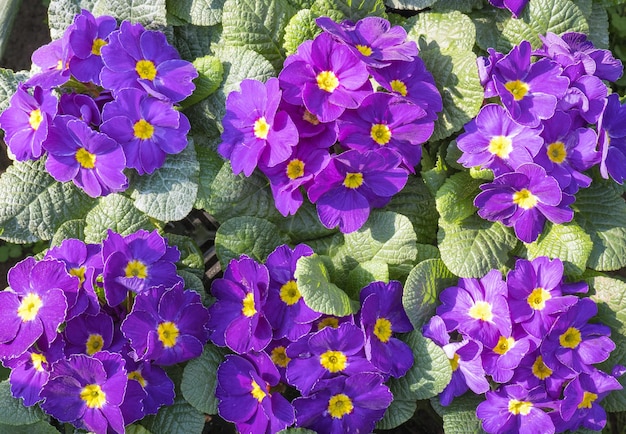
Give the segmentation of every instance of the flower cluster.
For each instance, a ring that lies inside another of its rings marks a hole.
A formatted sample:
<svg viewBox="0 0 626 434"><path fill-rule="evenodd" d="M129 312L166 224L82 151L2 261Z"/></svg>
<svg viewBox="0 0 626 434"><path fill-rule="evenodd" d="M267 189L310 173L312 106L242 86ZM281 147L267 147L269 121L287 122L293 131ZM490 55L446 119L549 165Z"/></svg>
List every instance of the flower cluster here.
<svg viewBox="0 0 626 434"><path fill-rule="evenodd" d="M589 298L576 296L588 291L585 282L564 283L562 261L540 256L531 261L520 258L504 280L499 270L492 270L480 279L462 278L457 285L443 290L440 295L441 304L436 313L424 327L424 334L443 348L452 366L452 380L440 395L441 405L449 405L453 398L471 390L477 394L486 393L486 400L478 405L476 413L488 433L521 432L534 432L552 433L583 428L600 431L606 423L606 413L599 403L610 391L623 388L615 378L623 373L619 366L609 375L593 366L606 360L616 345L610 338L610 327L591 320L598 312L595 302Z"/></svg>
<svg viewBox="0 0 626 434"><path fill-rule="evenodd" d="M483 184L474 202L481 217L513 227L518 238L527 243L534 242L542 231L546 220L559 224L572 220L573 212L570 207L578 190L590 186L591 178L583 172L598 164L603 178L610 177L621 184L626 177L626 128L624 122L626 111L616 94L607 95L608 89L602 80L615 81L622 75L622 65L608 50L596 49L584 34L568 33L559 36L548 32L540 49L533 51L525 40L505 55L490 48L488 57L479 58L479 70L486 97L493 101L485 105L457 139L457 144L463 154L458 161L465 166L492 170L495 178L492 182ZM532 55L539 60L531 62Z"/></svg>
<svg viewBox="0 0 626 434"><path fill-rule="evenodd" d="M167 42L164 33L145 29L141 24L124 21L118 28L115 18L108 16L95 17L84 9L66 30L62 37L36 50L31 59L40 70L18 86L9 106L0 116L0 126L4 131L8 148L18 161L37 159L46 154L46 170L59 182L71 181L89 195L95 197L125 190L129 184L124 169L133 168L141 175L151 173L163 165L167 155L181 152L187 145L186 135L190 129L189 120L173 106L192 93L195 87L192 81L198 74L192 64L179 58L178 52Z"/></svg>
<svg viewBox="0 0 626 434"><path fill-rule="evenodd" d="M301 244L292 249L287 245L279 246L269 255L265 264L260 264L246 256L230 261L223 278L213 281L211 292L217 300L209 309L211 315L209 325L210 338L217 346L225 346L237 354L229 354L217 370L217 385L218 411L223 418L235 423L239 432L274 433L293 425L327 433L371 432L394 398L385 383L388 378L404 376L413 363L413 353L409 346L397 338L394 334L412 331L412 326L402 306L402 287L399 281L373 282L360 291L360 309L358 314L340 318L321 314L308 307L299 290L294 274L298 258L314 254L310 247ZM291 403L281 394L287 387L294 388L290 394L300 394Z"/></svg>
<svg viewBox="0 0 626 434"><path fill-rule="evenodd" d="M124 433L124 426L156 412L162 405L171 405L174 400L174 385L162 367L184 361L200 355L208 337L208 312L196 292L184 289L183 280L176 272L175 262L179 260L180 254L177 248L168 246L166 239L157 233L142 230L124 237L111 231L101 244L86 244L77 239L66 239L61 245L51 248L40 262L31 257L20 262L8 272L9 289L0 292L0 314L3 324L0 334L0 362L11 370L9 380L13 397L22 398L26 407L39 403L44 411L61 422L69 422L78 428L99 433Z"/></svg>
<svg viewBox="0 0 626 434"><path fill-rule="evenodd" d="M347 21L338 24L325 16L315 21L324 31L314 39L303 42L295 54L288 57L278 78L271 78L265 83L248 79L241 82L241 91L231 92L227 99L219 154L230 160L234 173L249 176L257 168L268 177L277 209L285 216L296 213L304 200L301 187L306 191L309 200L316 204L320 221L328 228L338 227L344 233L355 231L365 223L372 208L384 206L406 183L409 174L414 172L421 158L421 146L432 134L437 112L442 111L442 100L432 77L419 57L416 43L407 40L406 30L378 17L367 17L355 23ZM376 82L380 92L373 88L372 81Z"/></svg>

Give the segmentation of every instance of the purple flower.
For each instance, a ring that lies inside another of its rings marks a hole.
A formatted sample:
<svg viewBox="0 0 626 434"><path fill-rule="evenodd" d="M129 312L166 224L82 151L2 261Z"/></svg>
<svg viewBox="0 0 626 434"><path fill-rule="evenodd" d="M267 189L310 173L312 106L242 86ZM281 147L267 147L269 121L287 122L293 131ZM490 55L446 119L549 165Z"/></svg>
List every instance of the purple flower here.
<svg viewBox="0 0 626 434"><path fill-rule="evenodd" d="M478 213L482 218L492 221L500 221L506 226L513 226L517 237L524 242L529 243L535 241L543 229L546 219L558 224L570 221L573 217L573 211L568 207L574 200L574 196L563 193L556 179L546 174L545 169L535 163L527 163L518 167L515 172L503 174L495 178L493 182L480 185L482 192L478 194L474 201L474 205L479 208Z"/></svg>
<svg viewBox="0 0 626 434"><path fill-rule="evenodd" d="M91 355L104 350L112 352L118 352L121 348L123 344L121 333L115 331L113 320L108 314L101 312L96 315L80 315L67 322L63 333L66 342L65 351L66 355L77 354L77 353Z"/></svg>
<svg viewBox="0 0 626 434"><path fill-rule="evenodd" d="M270 388L278 385L280 377L276 368L267 354L263 353L251 353L244 356L234 355L227 355L224 362L217 369L217 384L215 394L218 400L218 411L221 417L235 424L240 433L275 433L284 429L292 424L294 420L294 410L290 403L282 395Z"/></svg>
<svg viewBox="0 0 626 434"><path fill-rule="evenodd" d="M410 61L419 54L415 41L407 41L407 34L405 29L400 26L391 26L388 20L380 17L370 16L360 20L355 24L349 21L343 21L340 25L328 17L320 17L316 19L316 24L344 44L367 65L376 68L387 66L392 60Z"/></svg>
<svg viewBox="0 0 626 434"><path fill-rule="evenodd" d="M539 347L525 356L515 370L514 374L510 381L513 384L519 384L529 391L539 386L545 388L547 395L551 398L557 400L561 398L563 387L570 380L577 375L575 372L563 365L557 366L555 370L545 365Z"/></svg>
<svg viewBox="0 0 626 434"><path fill-rule="evenodd" d="M127 386L127 373L124 367L124 361L120 355L106 352L100 352L90 356L81 354L73 355L66 359L62 359L55 363L51 372L49 381L45 384L41 392L41 397L46 400L40 405L44 411L60 421L71 423L77 428L102 433L112 432L119 433L124 433L124 422L120 406L123 401Z"/></svg>
<svg viewBox="0 0 626 434"><path fill-rule="evenodd" d="M312 148L328 149L336 143L338 133L337 128L336 121L326 122L321 122L317 117L307 110L304 105L294 105L288 103L282 98L279 105L279 110L285 111L294 123L297 129L299 138L299 144L306 143L306 145Z"/></svg>
<svg viewBox="0 0 626 434"><path fill-rule="evenodd" d="M500 336L496 345L491 348L484 348L482 355L482 361L486 374L491 376L493 381L500 383L506 383L510 381L521 362L524 356L538 345L535 338L528 335L526 331L515 323L512 328L512 332L510 336Z"/></svg>
<svg viewBox="0 0 626 434"><path fill-rule="evenodd" d="M492 169L496 176L515 170L522 164L533 162L533 158L541 148L543 141L540 135L541 129L523 126L512 120L501 106L496 104L488 104L481 109L476 118L465 125L465 131L457 139L457 146L463 153L458 162L469 168L476 166Z"/></svg>
<svg viewBox="0 0 626 434"><path fill-rule="evenodd" d="M502 59L505 55L492 48L487 48L488 56L479 56L477 59L477 65L480 82L484 89L484 98L490 98L495 97L498 95L493 78L493 70L498 61Z"/></svg>
<svg viewBox="0 0 626 434"><path fill-rule="evenodd" d="M626 121L626 105L620 103L618 94L610 94L607 99L607 103L605 109L598 122L598 148L601 154L600 171L603 178L607 179L610 177L621 185L626 177Z"/></svg>
<svg viewBox="0 0 626 434"><path fill-rule="evenodd" d="M37 341L41 338L42 345L48 345L57 338L57 329L65 319L67 307L66 293L75 295L78 289L78 279L68 274L63 263L55 260L44 260L37 262L33 257L28 257L17 264L9 270L8 277L9 289L0 292L0 355L0 359L14 358L22 354Z"/></svg>
<svg viewBox="0 0 626 434"><path fill-rule="evenodd" d="M123 172L126 160L122 149L118 143L105 134L93 130L84 122L67 115L56 117L45 144L49 154L46 163L46 169L57 180L61 182L71 181L93 198L125 190L128 184L128 180Z"/></svg>
<svg viewBox="0 0 626 434"><path fill-rule="evenodd" d="M364 348L367 359L383 373L398 378L404 376L413 364L413 351L407 344L393 336L393 333L405 333L411 331L413 327L402 305L402 285L399 281L393 280L388 283L380 282L373 282L362 289L360 293L361 310L360 317L361 326L365 334L365 343Z"/></svg>
<svg viewBox="0 0 626 434"><path fill-rule="evenodd" d="M139 23L133 24L125 20L118 30L109 35L109 43L101 47L101 56L105 66L100 75L102 86L116 92L128 88L134 88L145 91L160 98L167 99L174 103L181 101L192 93L195 87L192 80L199 75L191 63L181 59L176 49L167 42L166 37L162 32L147 30Z"/></svg>
<svg viewBox="0 0 626 434"><path fill-rule="evenodd" d="M518 18L521 13L529 0L488 0L492 5L499 8L505 8L509 10L512 14L514 18Z"/></svg>
<svg viewBox="0 0 626 434"><path fill-rule="evenodd" d="M260 162L271 168L288 159L292 152L292 147L298 143L298 132L296 126L286 112L278 109L281 99L278 79L270 78L265 84L256 80L246 79L240 83L241 91L232 92L228 95L226 103L226 113L222 122L224 129L218 151L223 157L229 159L234 173L238 174L243 171L245 176L250 176Z"/></svg>
<svg viewBox="0 0 626 434"><path fill-rule="evenodd" d="M608 90L606 85L597 77L589 75L583 75L584 69L582 62L566 68L562 73L570 79L570 86L565 95L557 104L557 109L568 112L570 116L583 126L587 123L595 124L605 107Z"/></svg>
<svg viewBox="0 0 626 434"><path fill-rule="evenodd" d="M102 116L103 120L100 130L121 144L126 158L126 166L136 169L140 175L152 173L163 165L167 155L180 153L187 145L187 134L191 128L187 117L178 111L168 102L153 97L137 89L123 89L118 92L115 101L105 104Z"/></svg>
<svg viewBox="0 0 626 434"><path fill-rule="evenodd" d="M413 174L421 158L421 144L427 141L434 129L434 122L425 119L426 113L422 108L399 97L395 97L387 93L377 92L367 96L356 110L346 110L339 120L339 141L345 147L363 152L383 148L392 149L401 155L404 166Z"/></svg>
<svg viewBox="0 0 626 434"><path fill-rule="evenodd" d="M159 365L171 365L197 357L202 353L203 347L208 340L208 331L206 327L209 319L208 311L201 302L200 297L195 291L185 290L181 282L169 288L162 285L153 287L137 295L132 310L122 323L121 328L124 335L129 339L138 359L151 361Z"/></svg>
<svg viewBox="0 0 626 434"><path fill-rule="evenodd" d="M210 338L217 346L227 346L239 354L246 353L250 351L261 351L266 347L272 338L272 330L269 322L265 315L264 308L268 296L269 274L267 268L247 256L243 255L239 260L235 259L231 260L224 273L224 277L213 281L211 288L211 293L217 300L210 308L210 320L208 326L210 333Z"/></svg>
<svg viewBox="0 0 626 434"><path fill-rule="evenodd" d="M101 120L100 111L96 102L91 96L85 94L73 93L65 93L61 95L59 102L58 111L58 115L69 115L81 120L92 127L99 127Z"/></svg>
<svg viewBox="0 0 626 434"><path fill-rule="evenodd" d="M69 67L72 74L75 78L82 82L92 82L98 86L100 83L100 73L104 65L101 56L101 48L108 44L107 39L110 33L116 29L117 23L114 17L108 16L100 16L96 18L88 11L83 9L80 14L76 15L73 26L69 32L69 43L74 54L69 63Z"/></svg>
<svg viewBox="0 0 626 434"><path fill-rule="evenodd" d="M102 255L104 262L103 280L105 297L109 306L116 306L125 300L129 290L136 293L141 293L153 286L162 285L170 287L182 282L182 278L176 273L176 263L180 258L180 253L175 246L168 246L167 241L155 230L151 232L140 230L124 237L110 230L102 244Z"/></svg>
<svg viewBox="0 0 626 434"><path fill-rule="evenodd" d="M276 367L280 375L281 379L280 381L285 384L288 384L286 377L286 369L288 365L291 360L286 352L287 346L292 342L285 338L280 339L273 339L264 350L265 353L268 354L272 361Z"/></svg>
<svg viewBox="0 0 626 434"><path fill-rule="evenodd" d="M369 80L369 74L364 63L346 46L335 41L329 33L322 33L309 45L305 44L304 49L299 49L297 54L292 56L293 60L286 65L279 75L280 84L283 89L283 97L288 103L298 105L304 104L307 110L317 117L322 122L329 122L336 119L348 108L356 108L367 95L373 91Z"/></svg>
<svg viewBox="0 0 626 434"><path fill-rule="evenodd" d="M278 246L268 257L265 265L269 271L270 281L266 304L264 306L265 315L274 330L273 339L279 339L286 336L290 341L295 341L311 331L312 322L321 316L321 313L315 311L307 306L298 289L297 281L294 276L297 262L300 257L313 255L313 250L305 244L299 244L293 250L287 245Z"/></svg>
<svg viewBox="0 0 626 434"><path fill-rule="evenodd" d="M26 87L40 86L47 90L64 84L69 80L71 76L69 68L69 63L74 55L69 42L69 33L73 25L71 25L62 37L40 47L34 51L31 57L32 63L41 69L40 71L29 78L26 82Z"/></svg>
<svg viewBox="0 0 626 434"><path fill-rule="evenodd" d="M308 192L309 199L317 205L317 212L322 224L329 229L339 225L339 229L344 233L349 233L357 230L365 223L369 216L371 207L384 206L393 195L400 191L406 183L408 178L407 171L399 167L400 161L400 156L390 149L382 149L362 153L355 150L348 151L333 157L328 165L316 176L313 184L309 187Z"/></svg>
<svg viewBox="0 0 626 434"><path fill-rule="evenodd" d="M135 361L129 357L125 357L126 367L128 374L129 384L134 382L138 383L147 395L141 400L142 408L142 415L155 414L161 406L174 404L175 395L174 388L174 384L165 371L160 367L146 361Z"/></svg>
<svg viewBox="0 0 626 434"><path fill-rule="evenodd" d="M393 396L387 386L383 384L383 377L375 373L358 373L348 377L339 377L325 382L322 388L309 396L296 398L293 402L296 413L296 426L309 428L317 432L333 434L372 432L376 422L382 418L386 410L393 400Z"/></svg>
<svg viewBox="0 0 626 434"><path fill-rule="evenodd" d="M9 149L18 161L40 158L43 152L42 144L48 135L49 127L57 111L57 98L49 91L35 85L32 96L25 85L21 84L11 98L9 107L0 114L0 126L5 132L4 139Z"/></svg>

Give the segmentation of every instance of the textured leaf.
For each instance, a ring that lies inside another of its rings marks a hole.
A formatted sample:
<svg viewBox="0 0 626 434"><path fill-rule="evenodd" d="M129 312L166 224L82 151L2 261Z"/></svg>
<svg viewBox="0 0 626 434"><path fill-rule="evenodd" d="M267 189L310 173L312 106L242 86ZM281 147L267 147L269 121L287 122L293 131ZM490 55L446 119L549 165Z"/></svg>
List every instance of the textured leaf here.
<svg viewBox="0 0 626 434"><path fill-rule="evenodd" d="M278 432L278 434L316 434L316 432L308 429L302 428L288 428Z"/></svg>
<svg viewBox="0 0 626 434"><path fill-rule="evenodd" d="M290 237L292 243L305 242L309 240L326 237L338 232L336 229L328 229L322 225L317 214L316 207L306 200L296 214L288 217L278 216L271 216L271 221L279 227L279 229Z"/></svg>
<svg viewBox="0 0 626 434"><path fill-rule="evenodd" d="M84 230L85 234L85 242L92 243L99 243L106 237L108 228L123 235L128 235L135 232L140 229L155 230L155 225L150 221L149 217L137 209L131 200L124 196L119 194L111 194L100 199L98 204L86 215L85 220L86 225Z"/></svg>
<svg viewBox="0 0 626 434"><path fill-rule="evenodd" d="M591 253L593 247L593 243L590 236L579 226L574 222L557 225L547 222L543 232L536 241L526 246L529 259L533 259L539 256L547 256L553 259L559 257L564 264L565 270L565 274L571 277L576 277L581 275L586 269L587 261Z"/></svg>
<svg viewBox="0 0 626 434"><path fill-rule="evenodd" d="M204 348L203 353L198 357L189 361L183 371L183 376L181 384L181 392L186 401L199 411L208 414L217 414L217 398L215 397L216 375L217 367L221 364L224 359L224 352L211 344L207 344Z"/></svg>
<svg viewBox="0 0 626 434"><path fill-rule="evenodd" d="M144 419L145 425L151 432L156 433L178 434L201 433L205 423L205 415L192 406L183 399L178 397L175 400L174 405L161 407L156 416L150 416Z"/></svg>
<svg viewBox="0 0 626 434"><path fill-rule="evenodd" d="M25 425L34 423L41 420L45 417L42 411L37 406L29 407L24 406L21 400L13 397L10 388L10 384L8 380L0 381L0 424L12 425Z"/></svg>
<svg viewBox="0 0 626 434"><path fill-rule="evenodd" d="M119 20L127 20L134 23L139 22L149 29L161 29L167 25L166 14L166 0L96 0L92 11L95 16L104 15L110 15L115 17Z"/></svg>
<svg viewBox="0 0 626 434"><path fill-rule="evenodd" d="M278 246L287 242L287 237L279 231L275 225L268 221L261 218L247 216L242 217L235 217L227 220L221 224L217 231L215 241L216 252L223 269L225 269L230 260L236 258L243 254L247 255L259 262L264 262L267 256Z"/></svg>
<svg viewBox="0 0 626 434"><path fill-rule="evenodd" d="M163 166L151 174L139 177L133 185L134 189L130 195L135 201L135 207L149 216L162 221L175 221L183 219L192 209L196 199L198 188L199 165L193 144L191 142L181 153L168 156Z"/></svg>
<svg viewBox="0 0 626 434"><path fill-rule="evenodd" d="M171 233L164 233L163 236L167 239L169 246L176 246L180 252L181 256L179 261L177 263L179 266L189 268L191 272L196 273L201 278L204 273L204 263L203 254L195 240L188 236Z"/></svg>
<svg viewBox="0 0 626 434"><path fill-rule="evenodd" d="M368 262L359 263L356 268L352 269L348 275L347 282L345 289L348 294L353 298L358 298L361 289L372 282L377 281L389 282L389 268L386 263L375 261L366 261Z"/></svg>
<svg viewBox="0 0 626 434"><path fill-rule="evenodd" d="M385 0L386 6L394 9L403 10L413 10L417 11L431 7L439 0Z"/></svg>
<svg viewBox="0 0 626 434"><path fill-rule="evenodd" d="M11 98L15 92L20 81L24 81L27 79L27 75L24 73L16 73L8 69L0 68L0 113L6 109L9 106Z"/></svg>
<svg viewBox="0 0 626 434"><path fill-rule="evenodd" d="M414 414L417 407L417 402L413 399L400 399L394 396L394 398L381 420L376 423L376 428L382 430L390 430L399 426L410 419Z"/></svg>
<svg viewBox="0 0 626 434"><path fill-rule="evenodd" d="M426 186L433 197L435 197L437 192L443 185L450 175L448 167L441 154L442 153L437 153L435 162L427 154L423 155L421 166L422 164L421 176Z"/></svg>
<svg viewBox="0 0 626 434"><path fill-rule="evenodd" d="M195 87L193 94L181 102L181 107L186 108L202 100L210 95L218 89L223 79L223 66L220 60L213 56L204 56L194 60L193 64L200 75L193 80Z"/></svg>
<svg viewBox="0 0 626 434"><path fill-rule="evenodd" d="M400 192L394 196L384 210L386 210L402 214L409 218L413 226L418 242L423 243L434 243L436 239L438 214L435 207L435 202L433 197L426 186L422 178L415 176L410 176L406 186Z"/></svg>
<svg viewBox="0 0 626 434"><path fill-rule="evenodd" d="M445 288L455 285L458 279L446 267L441 259L427 259L414 267L409 274L404 285L404 289L402 302L405 310L414 328L418 331L435 313L436 308L439 303L439 295Z"/></svg>
<svg viewBox="0 0 626 434"><path fill-rule="evenodd" d="M152 434L149 430L141 425L136 424L132 424L125 427L125 433L128 434Z"/></svg>
<svg viewBox="0 0 626 434"><path fill-rule="evenodd" d="M301 9L290 20L285 29L283 49L285 49L285 54L289 55L295 53L299 45L303 42L309 39L313 39L321 32L321 28L318 27L315 22L315 18L310 9Z"/></svg>
<svg viewBox="0 0 626 434"><path fill-rule="evenodd" d="M316 311L335 316L343 316L358 312L359 307L358 302L350 299L346 293L329 280L329 273L320 256L316 254L310 256L302 257L298 260L294 276L298 282L298 287L305 302L310 308Z"/></svg>
<svg viewBox="0 0 626 434"><path fill-rule="evenodd" d="M83 9L92 10L96 0L52 0L49 2L48 13L48 25L50 29L50 33L52 40L56 40L62 36L65 30L73 21L75 15L79 13Z"/></svg>
<svg viewBox="0 0 626 434"><path fill-rule="evenodd" d="M242 46L263 55L273 66L277 71L281 68L285 58L285 54L282 44L285 28L291 18L296 12L286 0L266 0L262 1L250 0L225 0L222 24L223 28L223 38L225 43L231 46Z"/></svg>
<svg viewBox="0 0 626 434"><path fill-rule="evenodd" d="M502 31L506 22L511 19L511 15L509 11L505 9L493 8L490 7L479 10L473 11L470 16L476 27L476 43L482 50L486 52L488 48L496 48L501 37Z"/></svg>
<svg viewBox="0 0 626 434"><path fill-rule="evenodd" d="M50 245L53 246L60 245L63 240L70 238L84 239L84 232L86 224L84 219L72 219L74 220L69 220L60 225L58 229L55 233L50 242Z"/></svg>
<svg viewBox="0 0 626 434"><path fill-rule="evenodd" d="M442 220L446 223L457 223L470 216L476 212L476 208L473 204L474 199L479 191L479 186L483 181L471 178L468 172L464 171L455 174L446 180L443 186L437 191L436 198L436 204L437 210Z"/></svg>
<svg viewBox="0 0 626 434"><path fill-rule="evenodd" d="M42 420L31 424L14 426L12 425L0 423L0 432L14 434L59 434L58 430L47 422ZM126 429L127 434L131 433Z"/></svg>
<svg viewBox="0 0 626 434"><path fill-rule="evenodd" d="M43 158L37 161L16 162L10 166L0 178L0 226L3 230L1 237L8 241L18 243L25 243L51 239L57 229L64 221L83 217L94 204L94 200L90 198L71 183L60 183L53 179L45 170Z"/></svg>
<svg viewBox="0 0 626 434"><path fill-rule="evenodd" d="M476 415L476 407L485 399L470 392L458 397L456 397L449 406L443 407L439 404L438 398L431 399L432 407L443 417L443 426L445 434L480 434L484 433L481 427L480 421Z"/></svg>
<svg viewBox="0 0 626 434"><path fill-rule="evenodd" d="M210 205L210 198L214 195L218 194L218 186L214 184L217 175L226 161L220 156L207 144L202 143L199 139L194 139L196 150L197 159L199 164L199 183L197 196L194 204L194 208L201 209L207 209Z"/></svg>
<svg viewBox="0 0 626 434"><path fill-rule="evenodd" d="M606 9L595 2L593 2L591 14L586 18L589 26L589 38L593 43L595 47L605 49L609 48L609 21Z"/></svg>
<svg viewBox="0 0 626 434"><path fill-rule="evenodd" d="M432 9L436 11L440 11L457 10L464 13L470 12L474 9L479 9L484 6L484 2L481 0L439 0L433 5Z"/></svg>
<svg viewBox="0 0 626 434"><path fill-rule="evenodd" d="M222 22L222 10L225 0L166 0L167 8L168 12L189 23L200 26L211 26Z"/></svg>
<svg viewBox="0 0 626 434"><path fill-rule="evenodd" d="M338 22L345 20L349 20L355 22L367 16L378 16L386 18L385 7L383 0L316 0L310 8L314 16L328 16Z"/></svg>
<svg viewBox="0 0 626 434"><path fill-rule="evenodd" d="M173 29L173 44L177 49L182 59L193 61L204 56L212 54L212 44L217 42L221 36L222 30L221 25L207 26L196 26L189 24L175 26Z"/></svg>

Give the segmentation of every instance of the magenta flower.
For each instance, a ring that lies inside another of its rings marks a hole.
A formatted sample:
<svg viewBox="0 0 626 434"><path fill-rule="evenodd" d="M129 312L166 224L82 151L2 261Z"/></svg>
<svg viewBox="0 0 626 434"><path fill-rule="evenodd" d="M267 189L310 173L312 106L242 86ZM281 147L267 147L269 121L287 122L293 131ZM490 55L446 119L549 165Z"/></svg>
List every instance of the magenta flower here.
<svg viewBox="0 0 626 434"><path fill-rule="evenodd" d="M327 149L336 143L338 133L337 128L336 121L326 122L322 122L314 115L308 111L304 105L296 105L290 104L281 99L279 106L279 110L284 110L294 123L297 129L299 138L300 139L298 143L302 144L304 140L309 147L314 148Z"/></svg>
<svg viewBox="0 0 626 434"><path fill-rule="evenodd" d="M9 107L0 114L0 126L5 132L4 139L9 149L18 161L40 158L43 152L42 144L47 138L50 125L57 112L57 98L48 90L35 86L31 95L25 85L21 84L11 98Z"/></svg>
<svg viewBox="0 0 626 434"><path fill-rule="evenodd" d="M615 94L611 94L607 99L607 103L604 111L598 123L598 148L601 154L600 171L603 178L607 179L610 177L621 185L626 177L626 124L623 119L626 119L626 105L620 103L619 95Z"/></svg>
<svg viewBox="0 0 626 434"><path fill-rule="evenodd" d="M222 122L224 129L218 151L223 157L229 159L234 173L238 174L243 171L245 176L250 176L259 163L263 163L266 167L273 167L289 158L292 152L292 147L298 143L298 132L296 126L286 112L278 109L281 99L278 79L270 78L265 84L256 80L246 79L240 83L241 91L232 92L228 95L226 103L226 113Z"/></svg>
<svg viewBox="0 0 626 434"><path fill-rule="evenodd" d="M96 315L80 315L67 322L63 334L66 342L65 351L66 355L77 354L83 354L92 355L100 351L119 352L124 343L123 338L119 330L115 330L113 320L108 314L101 312Z"/></svg>
<svg viewBox="0 0 626 434"><path fill-rule="evenodd" d="M100 130L121 144L126 158L126 166L136 169L140 175L152 173L163 165L167 155L180 153L187 145L187 134L191 128L187 117L178 111L168 102L153 97L137 89L123 89L118 92L115 100L105 105L102 116L103 120Z"/></svg>

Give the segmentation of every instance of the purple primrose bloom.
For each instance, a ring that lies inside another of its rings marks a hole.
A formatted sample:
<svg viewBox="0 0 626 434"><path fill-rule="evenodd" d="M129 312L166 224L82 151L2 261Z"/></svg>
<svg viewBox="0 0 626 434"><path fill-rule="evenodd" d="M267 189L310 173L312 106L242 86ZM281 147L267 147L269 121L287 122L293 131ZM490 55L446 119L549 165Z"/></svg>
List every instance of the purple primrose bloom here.
<svg viewBox="0 0 626 434"><path fill-rule="evenodd" d="M92 355L100 351L119 352L124 343L120 332L115 330L113 320L108 314L101 312L96 315L80 315L67 322L63 334L66 342L65 351L66 355L77 354L83 354Z"/></svg>
<svg viewBox="0 0 626 434"><path fill-rule="evenodd" d="M69 115L81 120L92 127L97 128L101 122L101 114L95 99L88 95L76 93L63 93L60 98L58 109L58 115Z"/></svg>
<svg viewBox="0 0 626 434"><path fill-rule="evenodd" d="M165 405L172 405L174 402L175 395L173 382L162 368L150 362L140 360L136 361L129 357L125 357L126 367L128 374L129 383L133 382L137 382L145 392L146 396L141 400L142 408L142 415L156 414L159 408Z"/></svg>
<svg viewBox="0 0 626 434"><path fill-rule="evenodd" d="M512 14L514 18L518 18L521 13L529 0L488 0L492 5L499 8L505 8L509 10Z"/></svg>
<svg viewBox="0 0 626 434"><path fill-rule="evenodd" d="M626 105L620 103L619 95L615 94L608 95L606 107L598 123L598 148L601 154L600 171L603 178L607 179L610 177L621 185L626 177L626 121Z"/></svg>
<svg viewBox="0 0 626 434"><path fill-rule="evenodd" d="M62 37L40 47L34 51L31 57L32 63L41 70L32 76L25 83L27 87L40 86L47 90L63 85L69 80L71 76L69 68L69 63L74 55L69 42L69 32L73 25L71 25Z"/></svg>
<svg viewBox="0 0 626 434"><path fill-rule="evenodd" d="M525 356L515 370L514 374L510 381L511 384L518 384L529 390L533 389L539 386L545 388L547 395L551 398L557 400L561 398L564 385L577 375L577 373L563 365L558 366L554 369L549 368L544 362L539 348L536 348Z"/></svg>

